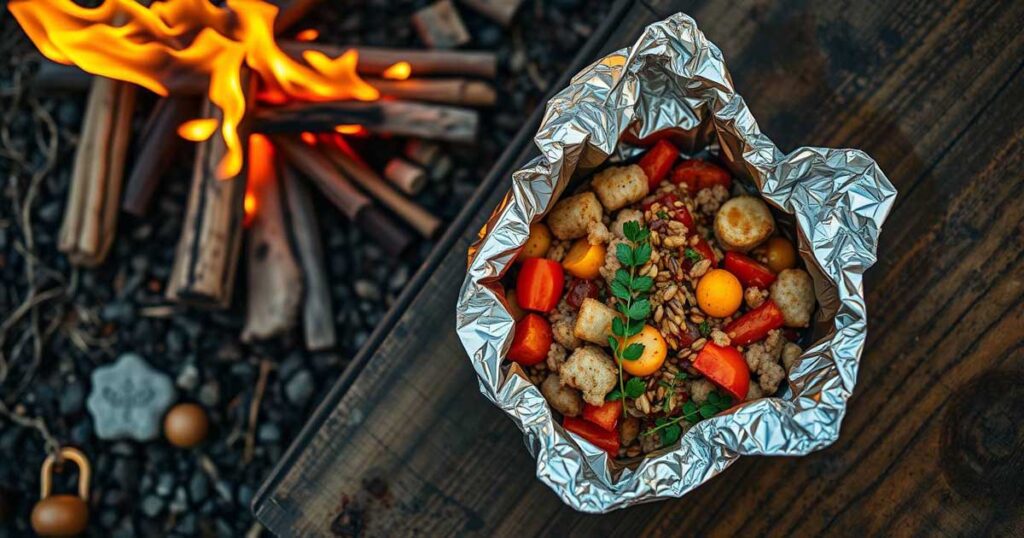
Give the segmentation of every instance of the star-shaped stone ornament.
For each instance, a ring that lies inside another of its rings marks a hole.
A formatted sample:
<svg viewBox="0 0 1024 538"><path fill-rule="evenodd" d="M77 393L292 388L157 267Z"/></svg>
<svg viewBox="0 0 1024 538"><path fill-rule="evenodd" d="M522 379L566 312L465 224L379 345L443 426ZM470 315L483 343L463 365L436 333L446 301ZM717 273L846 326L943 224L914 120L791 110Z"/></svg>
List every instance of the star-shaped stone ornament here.
<svg viewBox="0 0 1024 538"><path fill-rule="evenodd" d="M142 441L152 440L159 434L163 415L175 400L175 389L169 377L153 368L139 355L132 353L123 354L114 364L98 368L92 372L92 390L87 401L87 407L94 421L95 431L99 438L109 440L126 438Z"/></svg>

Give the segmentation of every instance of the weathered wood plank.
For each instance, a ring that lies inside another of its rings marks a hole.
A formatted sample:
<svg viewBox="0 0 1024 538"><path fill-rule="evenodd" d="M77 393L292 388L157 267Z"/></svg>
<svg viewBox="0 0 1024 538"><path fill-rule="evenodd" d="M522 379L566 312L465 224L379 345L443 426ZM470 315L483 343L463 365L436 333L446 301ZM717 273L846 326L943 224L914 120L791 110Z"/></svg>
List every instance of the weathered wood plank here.
<svg viewBox="0 0 1024 538"><path fill-rule="evenodd" d="M1017 534L1024 526L1019 485L1024 479L1020 450L1024 432L1019 410L1024 403L1024 224L1024 183L1019 178L1024 159L1024 38L1018 31L1024 8L1019 2L915 1L854 4L745 1L732 3L649 0L646 5L665 14L680 9L695 16L704 32L722 49L738 86L762 127L784 150L803 145L860 147L876 158L902 193L883 236L879 264L867 275L870 332L858 385L838 443L806 458L746 458L684 499L642 506L603 516L584 516L567 509L536 478L518 431L476 392L476 382L452 330L416 316L450 310L464 265L463 250L504 189L494 192L415 301L331 414L257 507L261 518L282 534L315 534L329 528L322 518L342 512L342 495L362 504L370 534L598 535L685 534L692 535Z"/></svg>

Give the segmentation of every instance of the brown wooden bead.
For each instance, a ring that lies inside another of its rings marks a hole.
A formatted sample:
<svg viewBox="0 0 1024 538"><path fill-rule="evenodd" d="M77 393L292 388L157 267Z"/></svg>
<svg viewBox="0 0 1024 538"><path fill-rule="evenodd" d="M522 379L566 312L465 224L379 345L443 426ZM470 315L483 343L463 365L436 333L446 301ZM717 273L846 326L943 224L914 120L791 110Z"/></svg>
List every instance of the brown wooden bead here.
<svg viewBox="0 0 1024 538"><path fill-rule="evenodd" d="M61 494L47 497L40 500L34 507L31 514L31 525L34 531L41 536L49 536L62 537L79 535L85 530L89 517L88 508L84 500L75 495Z"/></svg>
<svg viewBox="0 0 1024 538"><path fill-rule="evenodd" d="M201 406L193 403L183 403L175 406L169 410L164 420L164 435L170 443L181 448L189 448L197 445L205 439L208 433L209 425L207 414Z"/></svg>

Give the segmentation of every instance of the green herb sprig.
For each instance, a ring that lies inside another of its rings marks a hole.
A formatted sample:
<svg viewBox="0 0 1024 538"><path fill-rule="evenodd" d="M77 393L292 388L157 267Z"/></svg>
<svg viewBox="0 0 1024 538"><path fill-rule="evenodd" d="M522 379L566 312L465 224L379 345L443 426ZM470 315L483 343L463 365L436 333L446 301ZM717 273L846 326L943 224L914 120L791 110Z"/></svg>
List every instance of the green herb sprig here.
<svg viewBox="0 0 1024 538"><path fill-rule="evenodd" d="M716 391L711 391L708 395L707 401L699 406L691 400L686 402L682 407L682 415L673 418L661 417L655 420L655 426L641 433L645 436L660 432L663 446L675 443L680 437L683 429L679 423L684 420L689 423L694 425L702 420L713 417L719 413L728 409L734 404L730 396L721 394Z"/></svg>
<svg viewBox="0 0 1024 538"><path fill-rule="evenodd" d="M609 337L609 344L613 351L618 366L619 388L608 396L608 400L623 400L623 408L625 412L625 397L636 398L642 394L645 387L643 380L635 378L626 383L623 378L623 361L636 361L643 355L644 347L641 343L626 344L627 340L641 331L651 310L650 303L647 297L654 283L651 277L637 274L639 268L650 260L652 249L649 239L651 232L636 221L628 221L623 226L623 233L628 242L617 244L616 256L622 266L616 273L610 285L611 294L618 299L617 307L622 316L614 318L612 324L612 333Z"/></svg>

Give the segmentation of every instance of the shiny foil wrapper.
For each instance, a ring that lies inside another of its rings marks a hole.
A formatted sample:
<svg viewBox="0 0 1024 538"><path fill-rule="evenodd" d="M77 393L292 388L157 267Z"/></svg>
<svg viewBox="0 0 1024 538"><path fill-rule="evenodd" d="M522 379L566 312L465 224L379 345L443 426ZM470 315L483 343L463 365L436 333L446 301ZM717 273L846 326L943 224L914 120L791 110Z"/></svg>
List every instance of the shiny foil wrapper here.
<svg viewBox="0 0 1024 538"><path fill-rule="evenodd" d="M550 101L535 140L541 155L513 174L512 189L481 231L479 241L470 249L468 273L459 294L456 328L477 374L481 392L511 417L524 433L527 448L536 459L536 475L567 504L580 511L598 513L668 497L680 497L722 471L742 455L801 455L826 447L837 439L848 401L854 389L867 329L863 274L875 261L880 229L895 200L896 190L873 160L860 150L805 147L784 155L762 131L733 85L720 50L706 39L689 16L680 13L648 27L633 46L615 52L590 65ZM667 129L685 152L710 148L751 191L756 190L783 215L779 224L796 228L800 253L814 279L819 306L812 331L814 341L796 364L779 396L747 402L692 427L677 444L624 465L562 428L540 392L517 365L505 359L515 328L505 302L501 279L528 238L529 223L540 220L570 183L576 184L600 164L631 158L643 150L618 140L640 139Z"/></svg>

